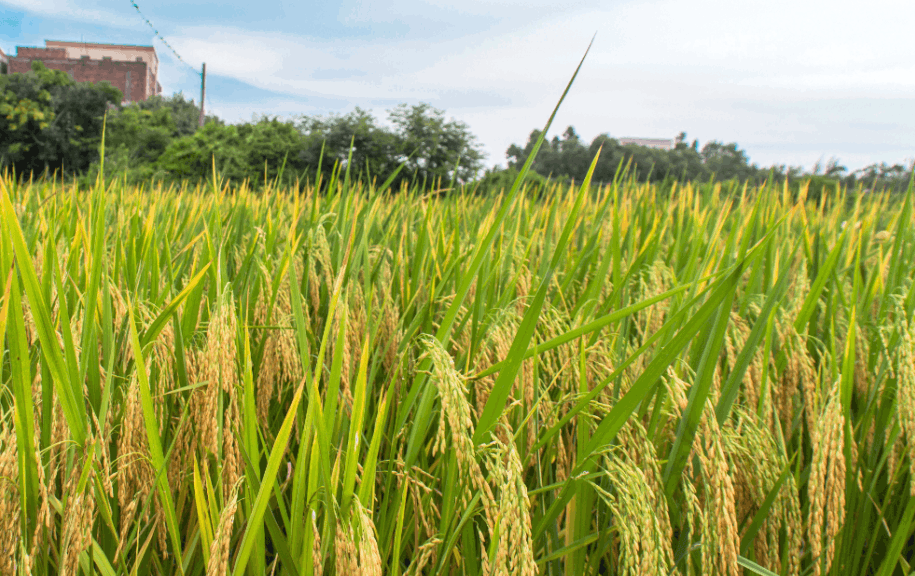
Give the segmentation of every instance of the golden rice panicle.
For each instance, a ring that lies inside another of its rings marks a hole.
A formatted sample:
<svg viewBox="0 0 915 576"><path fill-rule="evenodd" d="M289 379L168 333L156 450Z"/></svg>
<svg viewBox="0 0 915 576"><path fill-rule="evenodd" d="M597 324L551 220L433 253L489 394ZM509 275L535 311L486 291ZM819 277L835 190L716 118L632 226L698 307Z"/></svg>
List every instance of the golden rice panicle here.
<svg viewBox="0 0 915 576"><path fill-rule="evenodd" d="M838 385L834 385L827 397L824 412L817 422L812 435L813 458L808 485L809 515L808 520L808 543L810 548L814 576L820 576L824 570L828 573L832 564L836 538L843 525L845 517L845 466L844 445L845 420L841 407L838 391Z"/></svg>
<svg viewBox="0 0 915 576"><path fill-rule="evenodd" d="M76 576L79 565L80 554L88 548L92 539L92 527L95 517L95 495L92 490L91 478L85 490L78 490L79 472L82 466L74 466L71 476L63 490L68 495L64 517L64 529L61 550L63 554L61 562L61 576Z"/></svg>
<svg viewBox="0 0 915 576"><path fill-rule="evenodd" d="M382 562L378 547L375 525L368 510L363 506L358 498L353 499L354 515L358 521L360 530L359 549L359 562L362 576L382 576Z"/></svg>
<svg viewBox="0 0 915 576"><path fill-rule="evenodd" d="M19 487L18 452L15 435L4 423L0 416L0 531L0 574L15 574L20 545L20 500Z"/></svg>
<svg viewBox="0 0 915 576"><path fill-rule="evenodd" d="M492 559L492 568L495 574L526 576L534 576L538 571L534 558L531 531L531 506L527 489L524 483L522 465L512 440L510 428L505 435L509 438L507 443L502 443L498 438L493 441L493 448L487 459L490 476L494 488L493 492L499 494L496 515L496 532L491 532L492 538L498 536L495 559Z"/></svg>
<svg viewBox="0 0 915 576"><path fill-rule="evenodd" d="M298 383L301 379L302 365L299 357L292 316L288 276L284 276L278 288L275 300L271 309L271 297L269 291L262 292L255 306L254 322L261 326L272 326L277 328L258 330L264 346L262 359L256 379L257 390L256 405L256 412L258 420L263 427L267 429L270 404L275 400L277 387L281 382ZM264 283L265 287L271 286L272 275L263 267ZM307 316L308 306L304 308Z"/></svg>
<svg viewBox="0 0 915 576"><path fill-rule="evenodd" d="M224 486L234 486L240 477L243 468L238 439L242 425L237 395L234 390L229 395L227 407L224 411L222 476Z"/></svg>
<svg viewBox="0 0 915 576"><path fill-rule="evenodd" d="M603 459L604 470L610 482L608 490L598 485L594 485L600 497L607 505L613 517L613 525L619 532L618 544L617 574L630 576L662 576L668 574L673 564L671 541L672 536L666 506L659 509L656 504L667 497L655 491L649 478L654 474L654 470L645 470L625 452L623 440L618 451L606 454Z"/></svg>
<svg viewBox="0 0 915 576"><path fill-rule="evenodd" d="M465 504L472 495L472 489L481 490L484 509L490 526L494 526L494 519L492 507L494 500L492 492L484 478L479 463L476 458L477 452L472 440L472 436L474 429L465 381L455 368L453 360L444 349L438 340L430 336L423 336L422 342L433 364L433 380L439 392L441 400L441 418L433 450L434 454L443 454L449 449L448 440L450 439L450 450L454 451L464 489L463 497ZM446 430L450 430L450 438L446 434Z"/></svg>
<svg viewBox="0 0 915 576"><path fill-rule="evenodd" d="M375 340L380 343L382 355L382 362L385 372L390 375L394 374L399 360L399 352L403 338L403 331L400 326L400 312L397 304L391 295L389 290L385 290L380 300L381 304L381 322L378 328L378 332ZM379 299L376 294L376 302Z"/></svg>
<svg viewBox="0 0 915 576"><path fill-rule="evenodd" d="M394 297L394 276L391 269L391 261L394 255L392 250L374 246L371 250L379 267L378 278L373 287L373 300L376 311L373 316L381 318L374 341L378 343L378 349L382 357L382 364L386 373L390 375L395 373L399 358L399 353L404 335L401 327L401 313L400 308Z"/></svg>
<svg viewBox="0 0 915 576"><path fill-rule="evenodd" d="M148 468L149 451L144 419L140 403L138 378L134 374L125 391L123 414L117 444L118 457L116 461L118 476L118 504L123 508L137 496L145 497L153 487L152 471Z"/></svg>
<svg viewBox="0 0 915 576"><path fill-rule="evenodd" d="M752 410L741 407L734 407L735 419L727 421L724 431L728 456L733 464L737 518L753 518L779 479L788 462L770 428L760 423ZM768 514L758 532L754 544L756 562L772 571L794 575L799 573L803 538L800 514L800 500L793 475L788 475L783 482ZM782 550L780 532L785 529L784 551ZM786 562L782 566L782 558L786 558Z"/></svg>
<svg viewBox="0 0 915 576"><path fill-rule="evenodd" d="M868 346L869 340L864 333L864 327L857 323L856 328L854 373L853 378L854 386L857 393L860 397L867 398L874 380L868 368Z"/></svg>
<svg viewBox="0 0 915 576"><path fill-rule="evenodd" d="M664 492L662 471L655 446L641 422L634 418L630 418L618 434L620 455L625 457L626 461L636 467L644 475L646 489L643 495L648 501L656 517L660 534L658 546L661 554L668 562L672 563L673 554L671 546L673 541L673 532L670 520L667 499Z"/></svg>
<svg viewBox="0 0 915 576"><path fill-rule="evenodd" d="M212 311L207 332L205 365L207 372L207 377L220 385L222 391L227 392L236 387L238 383L236 338L237 326L234 298L230 286L226 284Z"/></svg>
<svg viewBox="0 0 915 576"><path fill-rule="evenodd" d="M909 457L910 471L910 495L915 496L915 335L910 325L905 318L904 310L897 309L899 340L892 359L892 364L897 380L897 414L906 439L905 444ZM891 465L889 469L891 473L895 466ZM891 454L894 448L890 448Z"/></svg>
<svg viewBox="0 0 915 576"><path fill-rule="evenodd" d="M193 391L191 399L191 413L196 433L188 442L213 455L219 455L219 422L218 405L220 391L233 393L238 383L236 338L236 321L232 294L227 285L212 309L206 336L206 343L202 353L195 361L200 363L192 370L188 370L196 376L191 383L197 383L196 378L205 378L206 386Z"/></svg>
<svg viewBox="0 0 915 576"><path fill-rule="evenodd" d="M437 563L439 549L443 541L438 537L433 537L421 545L411 561L409 569L405 572L405 576L420 576L427 573L425 569L427 565L433 566ZM485 552L482 556L483 570L484 575L491 574L491 571L487 571L488 564ZM480 534L480 541L483 540L482 534Z"/></svg>
<svg viewBox="0 0 915 576"><path fill-rule="evenodd" d="M316 513L312 511L311 516L311 520L313 532L312 548L313 566L313 576L323 576L324 570L321 537L320 532L317 526Z"/></svg>
<svg viewBox="0 0 915 576"><path fill-rule="evenodd" d="M710 398L703 410L694 442L681 479L685 500L691 541L704 543L701 549L702 573L735 576L740 572L737 560L739 545L739 537L736 507L736 491L731 472L732 466L726 450L725 440L714 412L714 398ZM665 435L672 441L676 423L688 405L687 392L688 385L672 368L668 370L667 386L671 399L668 429ZM700 466L692 465L693 458Z"/></svg>
<svg viewBox="0 0 915 576"><path fill-rule="evenodd" d="M237 508L237 486L231 488L231 492L228 498L228 502L221 512L218 524L211 543L206 574L208 576L221 576L227 574L229 560L231 553L230 546L234 521Z"/></svg>
<svg viewBox="0 0 915 576"><path fill-rule="evenodd" d="M48 488L45 480L44 465L37 466L38 486L39 496L41 501L36 520L36 524L31 547L29 551L28 566L33 574L42 547L49 538L53 523ZM41 462L40 454L36 446L35 455L36 462Z"/></svg>
<svg viewBox="0 0 915 576"><path fill-rule="evenodd" d="M418 477L421 472L417 467L413 467L409 473L399 475L400 479L406 482L406 489L413 504L417 531L422 528L426 536L434 535L437 531L437 522L440 518L440 511L433 500L429 497L435 490L422 482ZM397 462L398 467L403 467L403 462L400 458Z"/></svg>
<svg viewBox="0 0 915 576"><path fill-rule="evenodd" d="M732 312L730 317L728 330L724 341L728 371L733 371L736 365L738 355L743 348L751 332L748 322L736 312ZM762 366L764 361L762 357L762 350L758 349L747 368L742 381L741 391L747 405L754 408L759 407L762 390ZM756 307L750 306L751 310ZM758 313L759 309L753 310Z"/></svg>
<svg viewBox="0 0 915 576"><path fill-rule="evenodd" d="M699 435L694 444L694 449L701 464L703 511L707 518L708 535L713 536L703 547L703 570L711 571L714 566L714 573L730 576L736 576L740 573L737 561L739 545L739 533L736 513L735 490L730 471L731 466L726 454L722 434L713 410L713 403L706 406L701 419Z"/></svg>
<svg viewBox="0 0 915 576"><path fill-rule="evenodd" d="M164 392L170 391L176 388L174 365L175 335L173 323L169 322L164 325L156 339L153 343L149 355L149 367L157 369L159 375L156 385ZM164 412L165 402L157 402L156 407L160 427L164 427ZM152 314L147 310L145 315L149 317L149 323L152 323Z"/></svg>
<svg viewBox="0 0 915 576"><path fill-rule="evenodd" d="M494 322L481 347L478 364L482 366L489 366L497 363L507 357L515 335L520 324L520 317L513 307L502 311ZM534 392L533 363L528 360L523 362L514 383L510 398L514 400L523 399L526 407L533 406ZM474 381L475 411L477 417L481 414L491 392L496 376L492 375Z"/></svg>
<svg viewBox="0 0 915 576"><path fill-rule="evenodd" d="M808 432L813 430L817 417L820 401L817 390L818 376L814 362L809 353L805 339L797 333L789 316L779 321L779 337L784 347L787 363L780 375L778 385L773 387L776 408L787 441L791 439L792 423L794 419L796 398L801 401Z"/></svg>
<svg viewBox="0 0 915 576"><path fill-rule="evenodd" d="M67 451L66 447L70 440L70 432L59 397L54 393L53 398L51 437L49 448L49 459L51 463L48 481L48 485L56 485L59 479L63 481L64 468Z"/></svg>
<svg viewBox="0 0 915 576"><path fill-rule="evenodd" d="M355 545L353 531L349 521L343 518L338 518L336 527L336 531L334 541L334 574L344 574L356 576L361 576L358 560L358 552Z"/></svg>
<svg viewBox="0 0 915 576"><path fill-rule="evenodd" d="M213 416L208 412L207 405L210 400L215 408L216 389L215 385L211 396L209 386L205 385L191 392L188 401L189 418L180 421L173 431L175 439L173 453L168 463L168 476L170 485L178 486L185 481L193 467L193 463L202 439L206 435L213 431L204 429L205 423L213 421ZM203 350L192 348L186 351L185 362L187 370L187 379L190 384L198 384L205 381L204 370L202 364Z"/></svg>
<svg viewBox="0 0 915 576"><path fill-rule="evenodd" d="M140 403L138 379L134 373L125 391L124 410L117 444L118 456L116 463L118 486L117 494L120 508L120 532L118 553L127 540L136 520L147 520L150 515L150 509L154 512L160 536L160 546L164 535L164 515L157 495L153 495L154 504L137 518L137 513L141 511L146 500L154 490L154 472L150 464L150 455L143 414Z"/></svg>

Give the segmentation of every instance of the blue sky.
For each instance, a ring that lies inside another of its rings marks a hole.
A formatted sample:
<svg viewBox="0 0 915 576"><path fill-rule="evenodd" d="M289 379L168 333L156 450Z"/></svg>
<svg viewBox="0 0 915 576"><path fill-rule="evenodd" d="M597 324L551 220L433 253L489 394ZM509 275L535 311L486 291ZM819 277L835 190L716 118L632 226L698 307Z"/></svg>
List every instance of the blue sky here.
<svg viewBox="0 0 915 576"><path fill-rule="evenodd" d="M155 45L161 61L160 80L166 93L181 91L199 99L199 64L207 62L207 108L231 122L251 120L252 116L344 113L359 105L384 120L387 110L402 102L426 102L467 123L482 143L490 165L505 163L505 149L512 143L523 144L531 130L543 124L594 33L595 45L553 127L557 135L571 124L586 142L604 131L616 137L672 137L684 130L691 139L735 141L760 165L781 164L810 166L835 156L852 170L876 161L905 162L915 159L915 39L908 24L915 20L915 2L875 0L869 3L819 0L736 2L729 0L651 0L558 2L547 0L335 2L306 3L287 0L211 2L200 0L137 1L142 11L190 66L182 64L153 34L128 0L0 0L0 50L14 54L16 46L41 46L46 39Z"/></svg>

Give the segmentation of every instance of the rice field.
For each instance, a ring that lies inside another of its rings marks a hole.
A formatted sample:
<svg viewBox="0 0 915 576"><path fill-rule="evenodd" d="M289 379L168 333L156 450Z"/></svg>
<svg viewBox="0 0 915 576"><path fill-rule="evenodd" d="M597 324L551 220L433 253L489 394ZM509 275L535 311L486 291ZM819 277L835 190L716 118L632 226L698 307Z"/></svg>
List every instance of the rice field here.
<svg viewBox="0 0 915 576"><path fill-rule="evenodd" d="M115 183L85 191L68 184L0 179L0 329L3 339L0 408L0 574L367 574L621 574L908 574L912 571L915 476L915 304L911 192L905 199L841 193L814 205L782 188L736 189L685 184L663 197L656 188L623 179L613 185L555 188L534 198L522 186L499 195L389 193L332 174L325 193L246 188L134 189Z"/></svg>
<svg viewBox="0 0 915 576"><path fill-rule="evenodd" d="M81 189L73 182L0 180L0 574L71 575L605 575L909 575L915 550L915 309L912 189L904 197L838 190L813 202L783 186L741 187L684 183L664 191L621 174L614 183L531 190L517 183L498 195L479 195L468 189L397 191L337 171L300 190L219 181L193 188L130 187L116 180Z"/></svg>

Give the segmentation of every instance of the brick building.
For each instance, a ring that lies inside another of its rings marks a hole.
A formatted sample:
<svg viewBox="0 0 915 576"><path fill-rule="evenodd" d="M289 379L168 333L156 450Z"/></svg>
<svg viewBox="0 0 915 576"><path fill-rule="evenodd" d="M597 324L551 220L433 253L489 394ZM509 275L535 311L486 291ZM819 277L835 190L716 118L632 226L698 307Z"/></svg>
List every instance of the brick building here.
<svg viewBox="0 0 915 576"><path fill-rule="evenodd" d="M30 72L32 61L39 60L48 68L67 72L76 82L92 82L107 81L122 92L125 102L140 101L161 93L162 89L158 81L158 58L153 46L118 45L45 40L45 47L17 47L17 55L8 57L8 73Z"/></svg>

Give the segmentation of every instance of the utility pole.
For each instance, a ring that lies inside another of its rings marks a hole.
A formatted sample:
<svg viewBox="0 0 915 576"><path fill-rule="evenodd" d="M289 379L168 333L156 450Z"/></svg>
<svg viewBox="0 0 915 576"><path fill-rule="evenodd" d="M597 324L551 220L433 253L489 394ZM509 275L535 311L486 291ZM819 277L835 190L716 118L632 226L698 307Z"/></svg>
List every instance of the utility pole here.
<svg viewBox="0 0 915 576"><path fill-rule="evenodd" d="M201 98L200 107L199 127L203 127L205 119L205 112L204 108L205 96L206 72L206 66L205 61L202 66Z"/></svg>

